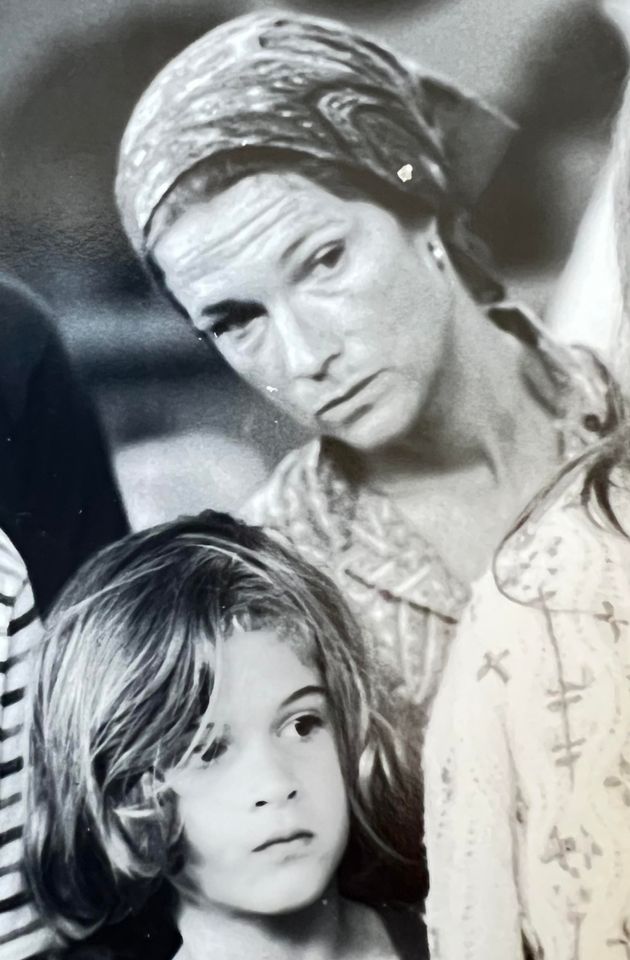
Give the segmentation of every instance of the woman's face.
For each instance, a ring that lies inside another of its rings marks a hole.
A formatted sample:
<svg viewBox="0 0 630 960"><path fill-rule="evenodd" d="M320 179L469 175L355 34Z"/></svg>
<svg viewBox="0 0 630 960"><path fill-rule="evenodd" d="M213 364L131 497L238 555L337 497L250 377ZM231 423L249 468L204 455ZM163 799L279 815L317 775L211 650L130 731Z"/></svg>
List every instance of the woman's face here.
<svg viewBox="0 0 630 960"><path fill-rule="evenodd" d="M280 637L273 628L246 632L236 631L226 642L213 717L215 738L211 748L193 753L189 761L167 774L167 783L176 793L188 857L185 875L205 903L241 912L268 915L294 911L315 901L328 887L346 847L349 826L348 807L327 698L319 673L301 654L296 642Z"/></svg>
<svg viewBox="0 0 630 960"><path fill-rule="evenodd" d="M268 173L245 178L211 200L194 204L158 238L153 253L175 298L185 307L195 327L213 339L225 359L246 381L308 429L338 439L367 452L403 439L418 423L436 385L448 349L454 287L449 274L441 271L427 245L434 229L425 223L415 229L403 226L395 216L373 203L341 199L297 174Z"/></svg>

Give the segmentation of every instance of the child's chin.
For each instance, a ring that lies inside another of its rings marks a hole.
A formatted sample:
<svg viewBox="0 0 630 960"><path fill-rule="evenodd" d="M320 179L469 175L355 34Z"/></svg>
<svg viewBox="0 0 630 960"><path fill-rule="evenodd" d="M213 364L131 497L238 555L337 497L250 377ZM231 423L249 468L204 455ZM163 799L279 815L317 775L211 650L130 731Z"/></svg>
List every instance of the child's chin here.
<svg viewBox="0 0 630 960"><path fill-rule="evenodd" d="M270 916L288 914L307 908L323 895L329 884L329 876L313 878L302 878L302 882L295 880L290 884L270 884L262 896L258 898L254 912Z"/></svg>

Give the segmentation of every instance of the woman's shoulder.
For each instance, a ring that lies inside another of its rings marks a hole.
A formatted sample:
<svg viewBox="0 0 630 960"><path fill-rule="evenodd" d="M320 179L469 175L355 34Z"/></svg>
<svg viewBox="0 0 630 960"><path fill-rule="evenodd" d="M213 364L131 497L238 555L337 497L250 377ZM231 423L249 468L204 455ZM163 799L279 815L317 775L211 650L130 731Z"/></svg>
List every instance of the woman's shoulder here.
<svg viewBox="0 0 630 960"><path fill-rule="evenodd" d="M542 405L552 414L560 429L563 459L567 461L583 452L591 444L607 434L619 424L622 406L620 391L608 367L590 346L558 340L524 304L505 301L489 308L488 315L499 328L512 335L528 348L523 355L522 375L526 384Z"/></svg>
<svg viewBox="0 0 630 960"><path fill-rule="evenodd" d="M273 470L267 479L250 497L238 512L243 520L260 526L283 524L293 516L303 512L306 506L304 498L311 488L318 469L320 445L316 439L289 452Z"/></svg>
<svg viewBox="0 0 630 960"><path fill-rule="evenodd" d="M240 517L247 522L263 527L280 535L307 560L313 564L327 566L338 549L340 537L337 520L339 509L345 518L351 509L347 485L336 465L334 458L325 452L321 440L314 440L304 446L291 452L275 469L267 481L239 511Z"/></svg>

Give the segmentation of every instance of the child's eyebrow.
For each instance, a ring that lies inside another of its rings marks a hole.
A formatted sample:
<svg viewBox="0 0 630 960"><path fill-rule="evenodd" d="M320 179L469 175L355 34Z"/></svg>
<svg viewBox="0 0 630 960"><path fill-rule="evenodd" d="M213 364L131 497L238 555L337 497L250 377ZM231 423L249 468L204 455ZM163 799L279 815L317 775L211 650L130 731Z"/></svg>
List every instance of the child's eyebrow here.
<svg viewBox="0 0 630 960"><path fill-rule="evenodd" d="M283 708L308 695L317 695L326 696L326 691L322 686L316 685L307 685L297 690L291 694L281 703L280 707Z"/></svg>

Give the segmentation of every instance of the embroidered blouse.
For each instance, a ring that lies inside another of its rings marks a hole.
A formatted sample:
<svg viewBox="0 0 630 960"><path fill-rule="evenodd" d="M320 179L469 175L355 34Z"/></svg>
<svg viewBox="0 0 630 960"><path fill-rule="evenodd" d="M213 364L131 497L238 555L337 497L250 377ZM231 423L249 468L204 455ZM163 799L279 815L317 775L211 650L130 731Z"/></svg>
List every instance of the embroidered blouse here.
<svg viewBox="0 0 630 960"><path fill-rule="evenodd" d="M459 630L431 716L424 749L426 801L425 835L431 880L427 912L432 960L517 960L523 956L522 933L536 956L548 960L616 960L630 955L630 541L608 527L596 524L581 502L582 476L558 493L541 518L533 519L500 550L495 569L481 580ZM630 530L630 488L615 491L614 510Z"/></svg>
<svg viewBox="0 0 630 960"><path fill-rule="evenodd" d="M357 487L344 471L334 442L315 440L285 457L262 489L255 495L241 512L246 520L275 529L285 536L305 559L322 568L337 584L360 620L370 652L380 659L393 694L403 706L412 703L416 720L418 707L424 714L434 694L456 626L470 595L469 588L449 568L433 545L413 526L392 501L369 490ZM587 350L556 345L529 316L509 304L490 310L490 319L525 343L522 375L529 388L558 422L558 462L572 457L608 429L615 416L614 392L603 367Z"/></svg>

